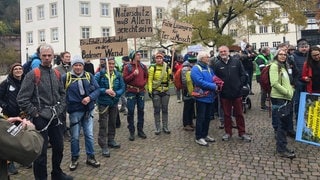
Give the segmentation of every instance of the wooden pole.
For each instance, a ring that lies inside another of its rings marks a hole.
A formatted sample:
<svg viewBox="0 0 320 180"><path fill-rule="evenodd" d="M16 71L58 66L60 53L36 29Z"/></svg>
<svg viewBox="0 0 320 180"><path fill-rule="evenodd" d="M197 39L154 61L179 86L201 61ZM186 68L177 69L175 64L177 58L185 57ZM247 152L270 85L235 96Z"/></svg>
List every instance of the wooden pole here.
<svg viewBox="0 0 320 180"><path fill-rule="evenodd" d="M175 44L173 44L172 52L171 65L171 72L173 72L174 56L175 54Z"/></svg>
<svg viewBox="0 0 320 180"><path fill-rule="evenodd" d="M106 58L106 65L107 73L108 77L109 89L112 89L111 78L110 72L109 69L108 58Z"/></svg>

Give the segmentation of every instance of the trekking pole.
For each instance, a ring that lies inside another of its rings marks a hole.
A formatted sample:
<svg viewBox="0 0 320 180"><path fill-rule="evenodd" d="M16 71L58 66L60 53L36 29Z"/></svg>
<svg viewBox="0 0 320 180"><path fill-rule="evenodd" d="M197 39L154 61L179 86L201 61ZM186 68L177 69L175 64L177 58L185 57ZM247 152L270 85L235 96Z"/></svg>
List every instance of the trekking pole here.
<svg viewBox="0 0 320 180"><path fill-rule="evenodd" d="M108 78L109 88L112 89L111 78L109 69L108 58L106 61L106 66L107 72L106 72L108 76Z"/></svg>

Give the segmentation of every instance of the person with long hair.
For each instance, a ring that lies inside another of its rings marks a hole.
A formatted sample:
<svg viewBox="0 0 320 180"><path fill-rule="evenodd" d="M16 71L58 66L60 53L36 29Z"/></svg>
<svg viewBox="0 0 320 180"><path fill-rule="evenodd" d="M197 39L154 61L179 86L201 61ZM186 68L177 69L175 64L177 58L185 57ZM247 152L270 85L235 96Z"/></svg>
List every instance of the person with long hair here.
<svg viewBox="0 0 320 180"><path fill-rule="evenodd" d="M306 86L306 91L309 93L320 93L320 48L317 46L312 46L309 51L307 58L303 66L301 80L307 83Z"/></svg>

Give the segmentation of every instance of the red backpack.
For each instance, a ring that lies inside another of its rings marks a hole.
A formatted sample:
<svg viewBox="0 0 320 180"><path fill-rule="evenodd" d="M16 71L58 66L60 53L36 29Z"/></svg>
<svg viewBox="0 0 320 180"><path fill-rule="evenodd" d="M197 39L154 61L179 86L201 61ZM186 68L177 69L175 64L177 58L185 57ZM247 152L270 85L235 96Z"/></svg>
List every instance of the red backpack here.
<svg viewBox="0 0 320 180"><path fill-rule="evenodd" d="M40 81L41 75L41 73L39 68L35 68L34 70L35 80L34 81L35 85L39 86L38 85ZM59 71L57 69L53 69L56 76L59 81L61 76L61 75Z"/></svg>
<svg viewBox="0 0 320 180"><path fill-rule="evenodd" d="M270 78L269 76L270 64L268 65L262 69L260 77L260 84L262 89L266 92L268 93L266 94L270 94L271 90Z"/></svg>
<svg viewBox="0 0 320 180"><path fill-rule="evenodd" d="M181 76L182 68L181 68L177 70L174 75L174 79L172 80L174 80L174 84L175 86L178 90L181 89L182 89L182 81Z"/></svg>

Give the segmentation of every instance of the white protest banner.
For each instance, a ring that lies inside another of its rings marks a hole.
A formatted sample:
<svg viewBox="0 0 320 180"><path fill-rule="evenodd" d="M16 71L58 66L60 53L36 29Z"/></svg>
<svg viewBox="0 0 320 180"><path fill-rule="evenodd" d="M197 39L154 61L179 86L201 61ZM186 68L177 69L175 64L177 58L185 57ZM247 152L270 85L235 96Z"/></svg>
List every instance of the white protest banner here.
<svg viewBox="0 0 320 180"><path fill-rule="evenodd" d="M119 36L113 36L111 37L104 37L96 38L82 39L81 38L80 43L82 58L85 59L97 59L105 57L116 56L123 56L128 54L128 48L127 39L124 38Z"/></svg>
<svg viewBox="0 0 320 180"><path fill-rule="evenodd" d="M192 33L192 25L185 23L175 21L163 20L161 38L165 40L168 40L172 42L177 42L190 44L191 43Z"/></svg>
<svg viewBox="0 0 320 180"><path fill-rule="evenodd" d="M152 10L151 6L142 6L140 7L119 7L113 8L114 18L115 28L115 32L117 36L122 36L128 38L150 37L153 35L152 11Z"/></svg>

